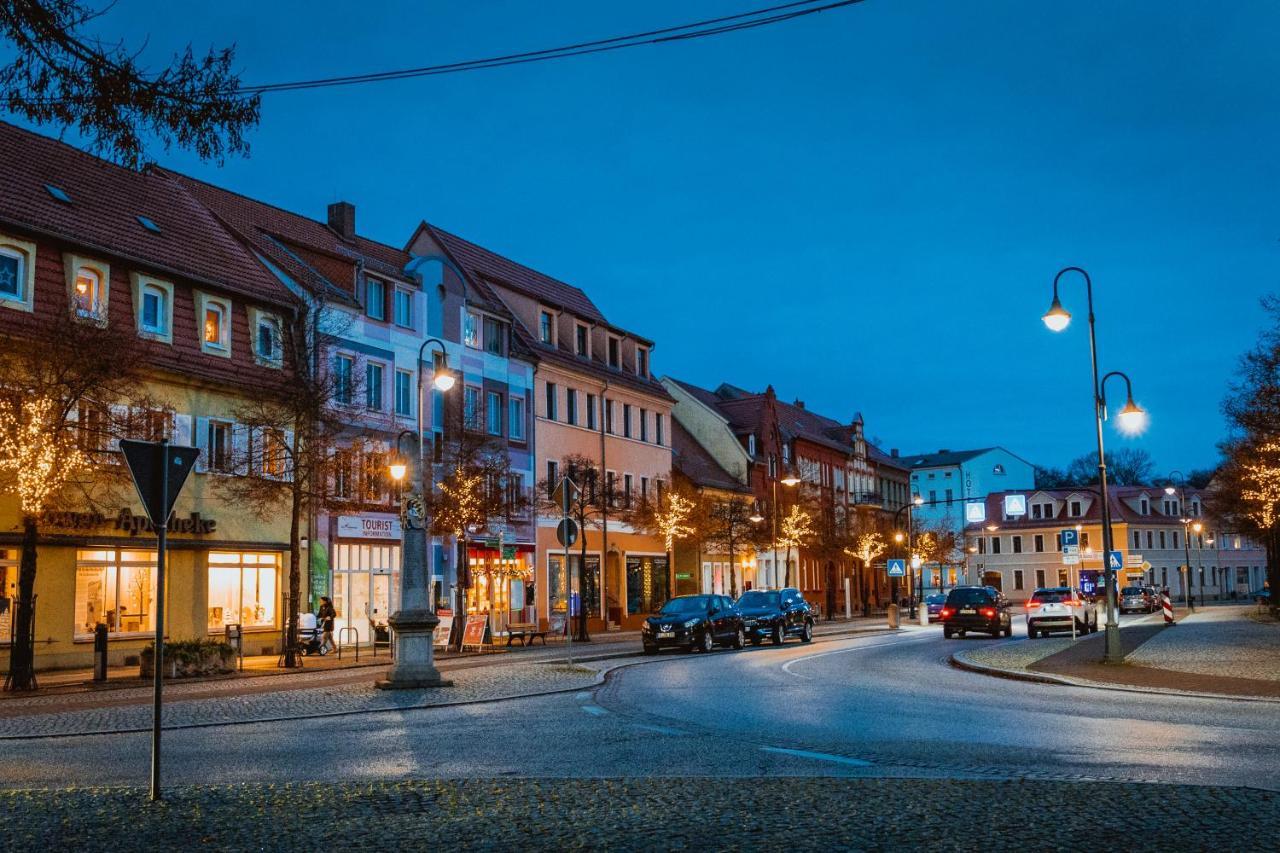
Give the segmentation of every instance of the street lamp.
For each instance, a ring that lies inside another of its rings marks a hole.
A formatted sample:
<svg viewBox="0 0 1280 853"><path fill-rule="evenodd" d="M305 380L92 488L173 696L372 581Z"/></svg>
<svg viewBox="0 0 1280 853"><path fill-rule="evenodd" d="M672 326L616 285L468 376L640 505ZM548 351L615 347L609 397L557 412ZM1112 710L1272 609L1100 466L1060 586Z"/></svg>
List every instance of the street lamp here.
<svg viewBox="0 0 1280 853"><path fill-rule="evenodd" d="M919 567L918 562L912 552L913 517L912 512L913 508L923 505L924 501L922 496L917 494L913 496L911 501L905 504L895 512L893 523L896 529L901 513L905 510L907 514L907 530L905 537L901 531L896 531L894 535L895 542L901 544L905 538L907 551L907 562L913 572ZM914 592L914 578L908 577L908 589L912 593L909 617L914 619L916 615L916 604ZM921 572L920 594L923 598L923 576ZM896 577L894 583L894 591L896 594Z"/></svg>
<svg viewBox="0 0 1280 853"><path fill-rule="evenodd" d="M398 483L408 480L409 488L401 490L400 516L402 529L401 564L398 609L387 619L393 630L393 664L375 686L382 689L412 689L451 685L440 674L434 663L434 634L438 623L427 557L428 535L424 493L429 486L426 470L424 431L426 408L422 377L422 361L428 346L438 346L443 357L446 351L444 343L435 337L423 341L418 354L418 403L416 432L404 429L396 438L395 456L388 467L390 476ZM443 392L453 388L455 378L447 369L433 370L432 386ZM405 437L416 438L416 451L406 455L401 448Z"/></svg>
<svg viewBox="0 0 1280 853"><path fill-rule="evenodd" d="M1184 563L1185 571L1183 579L1184 583L1184 602L1188 612L1194 612L1194 605L1190 595L1191 573L1189 550L1189 543L1191 519L1189 518L1185 492L1186 482L1185 474L1176 469L1168 474L1167 480L1168 484L1164 489L1167 496L1178 496L1181 523L1184 525ZM1178 475L1177 481L1173 475Z"/></svg>
<svg viewBox="0 0 1280 853"><path fill-rule="evenodd" d="M795 487L802 481L794 475L789 475L780 479L775 478L772 482L772 505L771 509L773 550L773 570L775 585L778 575L777 522L778 508L778 496L777 487L779 482L788 487ZM786 574L784 571L783 578L785 583Z"/></svg>
<svg viewBox="0 0 1280 853"><path fill-rule="evenodd" d="M1093 397L1099 472L1104 563L1104 582L1106 586L1106 625L1103 663L1120 664L1125 658L1120 642L1117 616L1115 574L1109 556L1112 549L1111 511L1107 486L1103 426L1107 411L1104 393L1106 380L1114 376L1121 376L1125 380L1128 393L1126 403L1117 414L1119 426L1124 431L1131 434L1140 430L1145 423L1146 414L1133 400L1129 378L1124 373L1112 372L1099 380L1095 316L1092 297L1092 282L1087 272L1080 267L1070 266L1060 270L1053 279L1053 298L1049 310L1041 317L1047 328L1054 332L1061 332L1070 324L1071 316L1061 303L1059 295L1059 283L1067 272L1078 273L1084 280L1086 288Z"/></svg>

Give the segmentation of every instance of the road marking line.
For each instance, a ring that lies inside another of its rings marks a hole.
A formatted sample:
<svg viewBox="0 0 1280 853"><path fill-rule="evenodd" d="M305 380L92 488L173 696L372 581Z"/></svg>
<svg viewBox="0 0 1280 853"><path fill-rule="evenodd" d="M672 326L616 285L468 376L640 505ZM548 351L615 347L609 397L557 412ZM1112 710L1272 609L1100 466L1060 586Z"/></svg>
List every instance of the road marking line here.
<svg viewBox="0 0 1280 853"><path fill-rule="evenodd" d="M766 752L848 765L850 766L867 767L873 766L871 762L838 755L802 750L765 746L760 749Z"/></svg>
<svg viewBox="0 0 1280 853"><path fill-rule="evenodd" d="M914 643L936 639L935 637L928 637L859 646L825 652L794 659L782 665L782 670L791 676L802 678L809 678L793 672L790 668L796 664L831 655L848 653L868 649Z"/></svg>
<svg viewBox="0 0 1280 853"><path fill-rule="evenodd" d="M595 716L602 716L609 713L606 709L594 704L581 705L581 710Z"/></svg>
<svg viewBox="0 0 1280 853"><path fill-rule="evenodd" d="M661 734L676 736L682 736L688 733L679 729L663 726L639 723L632 723L632 727Z"/></svg>

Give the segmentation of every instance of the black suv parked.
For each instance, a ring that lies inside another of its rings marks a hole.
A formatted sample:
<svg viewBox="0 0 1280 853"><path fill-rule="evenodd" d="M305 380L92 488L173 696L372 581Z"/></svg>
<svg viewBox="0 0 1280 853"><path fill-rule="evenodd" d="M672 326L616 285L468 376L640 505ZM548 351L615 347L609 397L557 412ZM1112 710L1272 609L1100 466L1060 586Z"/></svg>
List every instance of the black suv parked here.
<svg viewBox="0 0 1280 853"><path fill-rule="evenodd" d="M963 637L967 631L979 631L989 633L995 638L1002 634L1006 637L1012 636L1012 628L1010 602L992 587L962 586L950 590L940 615L944 630L944 637L951 638L955 633Z"/></svg>
<svg viewBox="0 0 1280 853"><path fill-rule="evenodd" d="M731 598L719 595L687 595L670 599L657 614L648 618L642 627L642 643L645 654L654 654L664 647L680 647L687 651L711 651L715 645L730 645L741 650L745 642L742 616Z"/></svg>
<svg viewBox="0 0 1280 853"><path fill-rule="evenodd" d="M792 587L775 591L749 590L738 599L737 605L742 617L747 638L755 645L760 645L767 637L776 645L782 643L786 636L797 636L805 643L812 642L814 620L811 606L804 599L800 591Z"/></svg>

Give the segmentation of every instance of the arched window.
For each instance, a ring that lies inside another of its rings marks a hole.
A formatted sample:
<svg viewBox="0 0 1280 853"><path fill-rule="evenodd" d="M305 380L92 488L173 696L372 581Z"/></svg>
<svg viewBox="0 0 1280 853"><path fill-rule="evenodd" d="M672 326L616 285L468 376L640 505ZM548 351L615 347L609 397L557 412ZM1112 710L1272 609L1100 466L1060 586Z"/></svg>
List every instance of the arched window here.
<svg viewBox="0 0 1280 853"><path fill-rule="evenodd" d="M74 308L78 316L88 318L100 318L103 314L103 276L100 270L90 266L84 265L77 268L73 288L73 294Z"/></svg>
<svg viewBox="0 0 1280 853"><path fill-rule="evenodd" d="M205 304L203 336L204 345L208 348L223 350L227 349L228 327L225 306L220 303L210 301Z"/></svg>
<svg viewBox="0 0 1280 853"><path fill-rule="evenodd" d="M148 284L143 287L142 292L141 323L142 329L147 332L160 335L167 334L169 313L168 304L168 292L158 285Z"/></svg>
<svg viewBox="0 0 1280 853"><path fill-rule="evenodd" d="M22 301L26 298L25 288L27 273L26 269L27 259L25 254L8 246L0 246L0 298Z"/></svg>

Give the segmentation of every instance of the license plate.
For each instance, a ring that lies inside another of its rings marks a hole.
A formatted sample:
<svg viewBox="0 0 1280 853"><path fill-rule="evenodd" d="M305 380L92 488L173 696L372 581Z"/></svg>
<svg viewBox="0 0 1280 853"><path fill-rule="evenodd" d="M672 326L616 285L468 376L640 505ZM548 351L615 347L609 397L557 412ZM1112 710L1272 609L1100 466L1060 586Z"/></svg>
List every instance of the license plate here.
<svg viewBox="0 0 1280 853"><path fill-rule="evenodd" d="M976 612L976 608L965 607L967 608L962 608L960 612L965 613L972 613Z"/></svg>
<svg viewBox="0 0 1280 853"><path fill-rule="evenodd" d="M674 638L674 632L670 631L665 632L658 632L656 636L660 639L670 639Z"/></svg>

